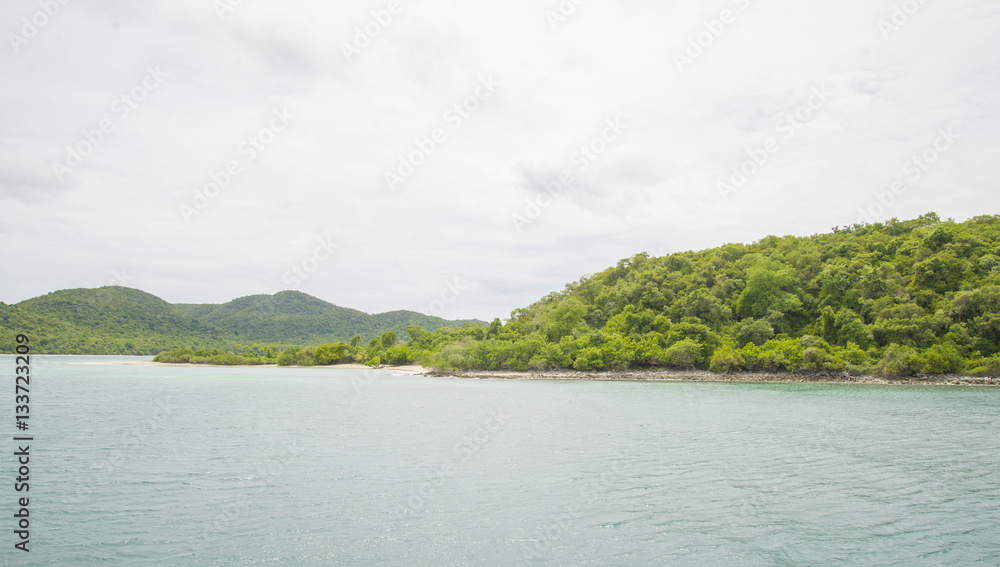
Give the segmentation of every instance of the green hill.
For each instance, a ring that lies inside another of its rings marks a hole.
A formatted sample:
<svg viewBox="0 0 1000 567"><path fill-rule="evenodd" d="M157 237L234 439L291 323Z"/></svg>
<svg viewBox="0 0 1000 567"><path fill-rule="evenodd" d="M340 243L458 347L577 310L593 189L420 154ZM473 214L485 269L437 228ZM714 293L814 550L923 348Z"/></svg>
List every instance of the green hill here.
<svg viewBox="0 0 1000 567"><path fill-rule="evenodd" d="M13 352L15 332L24 332L30 337L35 351L42 353L75 354L152 354L166 348L177 348L190 345L204 347L226 344L222 332L191 317L160 298L136 289L114 286L94 289L72 289L53 292L12 305L0 305L0 352Z"/></svg>
<svg viewBox="0 0 1000 567"><path fill-rule="evenodd" d="M389 330L401 335L409 325L419 325L430 331L449 326L462 326L467 320L450 321L410 311L397 311L373 315L329 303L304 293L293 291L284 291L271 295L258 295L239 298L221 305L193 305L177 304L177 308L223 330L229 336L248 342L285 344L301 346L348 342L355 334L367 341ZM484 325L484 322L472 320L476 325Z"/></svg>
<svg viewBox="0 0 1000 567"><path fill-rule="evenodd" d="M1000 372L1000 215L981 216L962 223L943 221L932 213L914 220L858 225L808 237L770 236L752 244L729 244L708 250L683 252L661 257L635 255L600 273L582 279L524 309L515 310L506 325L425 335L413 346L431 353L423 362L444 369L488 369L570 368L589 370L659 367L754 371L855 371L895 375Z"/></svg>
<svg viewBox="0 0 1000 567"><path fill-rule="evenodd" d="M408 325L421 325L432 331L448 325L459 327L466 321L448 321L408 311L372 315L334 305L303 293L290 291L240 298L221 305L205 304L171 304L155 296L136 289L114 286L94 289L74 289L57 291L12 305L0 304L0 352L13 352L15 333L28 333L36 352L58 354L150 354L186 347L202 349L230 349L242 344L259 343L279 345L315 345L348 340L356 334L366 341L387 331L403 332Z"/></svg>

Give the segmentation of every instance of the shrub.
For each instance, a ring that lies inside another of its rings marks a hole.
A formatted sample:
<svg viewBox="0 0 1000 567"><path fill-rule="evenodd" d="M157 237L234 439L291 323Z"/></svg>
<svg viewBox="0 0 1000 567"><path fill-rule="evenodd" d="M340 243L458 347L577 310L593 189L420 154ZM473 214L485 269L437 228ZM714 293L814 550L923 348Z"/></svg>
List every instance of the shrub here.
<svg viewBox="0 0 1000 567"><path fill-rule="evenodd" d="M742 348L751 343L755 345L760 346L764 344L774 336L774 331L771 325L765 320L756 320L752 318L748 318L735 324L731 330L731 334L738 348Z"/></svg>
<svg viewBox="0 0 1000 567"><path fill-rule="evenodd" d="M936 345L924 350L922 354L923 363L922 373L927 374L951 374L956 373L963 367L963 360L955 347L951 345Z"/></svg>
<svg viewBox="0 0 1000 567"><path fill-rule="evenodd" d="M287 349L278 356L276 361L277 365L282 366L287 366L295 364L295 349Z"/></svg>
<svg viewBox="0 0 1000 567"><path fill-rule="evenodd" d="M702 357L702 345L691 339L685 339L676 343L667 349L664 353L664 362L669 366L686 369L693 369L698 364Z"/></svg>
<svg viewBox="0 0 1000 567"><path fill-rule="evenodd" d="M969 372L969 375L981 377L1000 377L1000 355L991 356L993 357L981 359L975 363Z"/></svg>
<svg viewBox="0 0 1000 567"><path fill-rule="evenodd" d="M588 347L578 350L573 364L573 368L577 370L590 370L598 368L601 366L601 351L596 347Z"/></svg>
<svg viewBox="0 0 1000 567"><path fill-rule="evenodd" d="M739 352L734 349L731 345L727 344L715 350L711 358L709 367L712 372L724 374L742 365L742 361Z"/></svg>
<svg viewBox="0 0 1000 567"><path fill-rule="evenodd" d="M805 349L802 359L804 367L816 370L820 370L824 368L824 363L828 362L829 357L826 352L819 348L815 347L810 347Z"/></svg>
<svg viewBox="0 0 1000 567"><path fill-rule="evenodd" d="M887 348L882 358L876 366L876 372L882 376L891 377L902 377L915 375L922 369L923 363L920 359L915 350L907 346L903 346L894 344Z"/></svg>

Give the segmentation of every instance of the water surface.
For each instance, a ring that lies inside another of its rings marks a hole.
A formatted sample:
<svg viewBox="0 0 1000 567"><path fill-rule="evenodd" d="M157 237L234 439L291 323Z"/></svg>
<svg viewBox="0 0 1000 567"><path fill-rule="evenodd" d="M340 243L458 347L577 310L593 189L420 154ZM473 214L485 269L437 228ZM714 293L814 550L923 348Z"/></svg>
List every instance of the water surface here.
<svg viewBox="0 0 1000 567"><path fill-rule="evenodd" d="M416 377L384 371L85 364L97 360L137 360L129 357L48 357L33 360L32 403L31 554L13 551L12 517L4 557L11 565L830 565L1000 565L1000 389L851 385L526 381L501 381ZM12 398L4 405L9 434L14 435ZM16 494L8 481L6 501L10 519ZM12 456L3 461L6 477L16 476ZM13 372L13 357L4 356L0 366Z"/></svg>

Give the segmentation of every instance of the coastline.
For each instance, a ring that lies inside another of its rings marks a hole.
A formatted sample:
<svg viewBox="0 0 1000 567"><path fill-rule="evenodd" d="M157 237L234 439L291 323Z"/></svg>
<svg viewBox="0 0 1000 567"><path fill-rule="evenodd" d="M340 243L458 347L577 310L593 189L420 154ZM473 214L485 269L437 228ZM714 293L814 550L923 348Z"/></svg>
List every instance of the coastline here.
<svg viewBox="0 0 1000 567"><path fill-rule="evenodd" d="M100 365L148 365L182 367L219 367L242 368L279 368L278 364L240 365L230 365L187 363L169 363L149 361L95 361L93 362L81 362L77 364ZM427 375L433 372L433 369L423 367L419 365L406 365L402 366L382 366L372 370L384 370L417 375ZM333 365L301 366L295 365L285 366L280 368L323 369L350 370L364 370L373 368L360 364L337 364Z"/></svg>
<svg viewBox="0 0 1000 567"><path fill-rule="evenodd" d="M892 378L870 375L822 374L801 374L785 372L773 373L739 373L717 374L706 371L683 371L660 369L643 370L600 371L549 370L529 371L448 371L432 370L425 375L436 377L450 377L468 379L514 380L558 380L573 381L686 382L769 383L856 384L916 386L979 386L1000 387L1000 377L938 376Z"/></svg>
<svg viewBox="0 0 1000 567"><path fill-rule="evenodd" d="M616 381L631 382L711 382L734 383L776 383L857 384L903 386L973 386L1000 387L1000 377L979 377L951 375L890 378L872 375L849 375L841 373L806 374L785 372L767 373L740 372L720 374L699 370L686 371L661 369L602 371L550 370L520 371L506 370L485 370L447 371L415 365L395 366L383 366L375 369L361 364L337 364L316 366L287 366L283 368L352 370L383 370L413 375L467 379L506 380ZM223 365L184 363L164 363L149 361L97 361L78 363L100 365L146 365L194 367L278 368L277 364L247 365Z"/></svg>

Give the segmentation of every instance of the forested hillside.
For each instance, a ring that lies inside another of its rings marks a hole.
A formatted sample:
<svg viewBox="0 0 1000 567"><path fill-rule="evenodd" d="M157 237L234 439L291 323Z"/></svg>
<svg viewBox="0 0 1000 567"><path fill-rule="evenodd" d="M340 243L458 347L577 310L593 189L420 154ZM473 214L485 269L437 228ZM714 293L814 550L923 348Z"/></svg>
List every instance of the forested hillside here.
<svg viewBox="0 0 1000 567"><path fill-rule="evenodd" d="M240 337L244 342L271 343L302 346L338 342L347 342L357 334L366 341L390 331L402 334L409 325L419 325L428 330L436 330L447 325L460 326L467 320L449 321L411 311L396 311L372 315L356 310L335 305L298 291L284 291L269 295L258 295L242 297L220 305L188 304L176 304L177 308L203 321L214 325L230 336ZM471 321L482 326L483 321Z"/></svg>
<svg viewBox="0 0 1000 567"><path fill-rule="evenodd" d="M24 332L30 336L34 351L41 353L78 354L152 354L166 348L194 345L203 347L227 344L219 330L196 320L176 310L172 305L157 297L136 289L114 286L93 289L75 289L58 291L10 305L0 304L0 352L13 353L15 332Z"/></svg>
<svg viewBox="0 0 1000 567"><path fill-rule="evenodd" d="M266 344L273 351L289 345L317 345L340 340L347 341L356 336L365 341L388 332L403 332L407 326L416 324L435 330L445 325L461 326L465 321L449 321L408 311L401 311L372 315L334 305L300 292L287 291L271 295L249 296L220 305L173 305L144 291L116 286L93 289L74 289L57 291L12 305L0 304L0 352L13 353L16 332L29 334L35 352L54 354L150 354L182 348L246 351L261 350Z"/></svg>
<svg viewBox="0 0 1000 567"><path fill-rule="evenodd" d="M942 221L933 212L914 220L858 225L808 237L768 237L750 245L729 244L713 249L654 258L641 253L593 276L585 277L527 307L514 311L506 325L497 320L488 328L447 329L434 333L422 333L408 345L430 366L452 369L572 368L581 370L656 367L725 371L829 371L876 372L891 376L958 373L993 374L1000 372L1000 215L980 216L965 222Z"/></svg>

